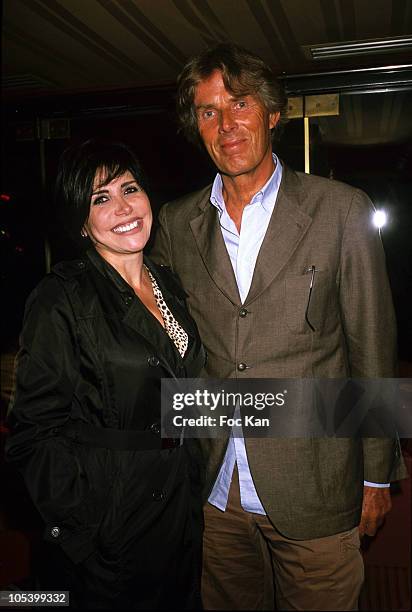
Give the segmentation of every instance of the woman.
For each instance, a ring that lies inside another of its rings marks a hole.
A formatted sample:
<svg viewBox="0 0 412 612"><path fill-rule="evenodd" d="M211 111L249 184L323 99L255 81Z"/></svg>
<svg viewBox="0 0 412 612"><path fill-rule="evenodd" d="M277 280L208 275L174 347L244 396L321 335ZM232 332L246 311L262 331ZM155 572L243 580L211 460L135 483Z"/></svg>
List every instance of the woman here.
<svg viewBox="0 0 412 612"><path fill-rule="evenodd" d="M34 291L27 303L18 361L15 397L9 420L11 432L7 447L7 457L21 469L33 500L45 522L45 540L50 543L41 588L70 590L72 607L91 609L179 609L199 607L198 586L200 526L200 472L192 458L196 450L178 440L160 439L160 378L197 376L204 363L204 353L194 323L185 308L183 291L169 270L155 265L142 254L151 232L152 214L139 163L126 145L89 141L66 151L61 160L57 181L57 200L63 207L63 223L91 247L80 260L58 264Z"/></svg>

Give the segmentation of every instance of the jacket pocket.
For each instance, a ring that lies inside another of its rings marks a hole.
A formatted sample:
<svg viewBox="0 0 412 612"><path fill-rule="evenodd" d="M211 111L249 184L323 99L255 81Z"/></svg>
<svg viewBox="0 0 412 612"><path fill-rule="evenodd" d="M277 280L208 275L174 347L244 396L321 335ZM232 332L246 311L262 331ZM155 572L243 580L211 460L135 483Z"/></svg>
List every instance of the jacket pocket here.
<svg viewBox="0 0 412 612"><path fill-rule="evenodd" d="M60 508L56 515L60 514L63 518L47 522L44 537L48 541L61 546L64 551L74 563L79 563L91 555L96 548L96 540L98 529L109 504L113 483L109 463L108 449L86 447L75 443L70 446L78 468L78 479L83 481L82 487L84 491L81 499L76 507L68 516L64 514L64 509Z"/></svg>
<svg viewBox="0 0 412 612"><path fill-rule="evenodd" d="M286 324L290 331L296 334L303 334L313 332L320 332L323 330L328 313L329 306L331 302L331 285L328 273L325 271L316 271L313 278L312 289L311 286L312 274L308 272L302 275L290 276L285 279L286 287L286 299L285 303L286 309Z"/></svg>

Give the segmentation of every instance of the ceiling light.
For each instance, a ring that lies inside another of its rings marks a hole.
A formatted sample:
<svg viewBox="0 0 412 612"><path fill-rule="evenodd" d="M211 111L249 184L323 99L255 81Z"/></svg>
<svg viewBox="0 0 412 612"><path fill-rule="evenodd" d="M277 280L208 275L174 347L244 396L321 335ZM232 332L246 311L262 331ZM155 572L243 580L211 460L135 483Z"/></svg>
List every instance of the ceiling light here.
<svg viewBox="0 0 412 612"><path fill-rule="evenodd" d="M386 224L387 220L387 215L385 211L381 209L382 210L376 210L373 217L374 226L380 229Z"/></svg>
<svg viewBox="0 0 412 612"><path fill-rule="evenodd" d="M360 41L348 41L340 43L336 43L313 46L305 46L310 53L311 59L316 60L339 58L345 56L355 56L382 53L397 52L412 50L412 36L397 37L380 39L371 39Z"/></svg>

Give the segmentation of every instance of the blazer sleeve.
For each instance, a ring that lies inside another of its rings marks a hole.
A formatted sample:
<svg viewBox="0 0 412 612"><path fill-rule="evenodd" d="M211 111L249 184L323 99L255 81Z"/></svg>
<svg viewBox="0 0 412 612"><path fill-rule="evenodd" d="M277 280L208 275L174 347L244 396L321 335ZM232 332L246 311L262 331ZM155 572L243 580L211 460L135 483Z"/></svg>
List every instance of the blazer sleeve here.
<svg viewBox="0 0 412 612"><path fill-rule="evenodd" d="M168 203L166 204L160 209L158 220L158 225L155 238L154 245L150 253L150 257L158 264L165 265L173 270L172 254L171 249L171 243L167 220Z"/></svg>
<svg viewBox="0 0 412 612"><path fill-rule="evenodd" d="M354 378L383 378L396 376L396 324L392 299L386 268L385 256L379 232L373 225L373 206L367 195L356 189L347 216L343 234L340 273L340 297L341 313L348 353L350 376ZM382 438L363 438L364 460L364 477L367 482L385 483L405 476L398 439Z"/></svg>
<svg viewBox="0 0 412 612"><path fill-rule="evenodd" d="M17 359L16 384L8 418L10 432L6 444L6 458L22 472L27 487L33 501L46 523L45 538L60 545L75 563L87 557L93 549L92 540L93 518L97 513L92 484L83 467L84 463L79 458L79 452L68 439L63 436L61 430L70 416L78 370L78 359L76 347L76 323L69 301L60 281L52 277L47 277L30 296L27 303Z"/></svg>

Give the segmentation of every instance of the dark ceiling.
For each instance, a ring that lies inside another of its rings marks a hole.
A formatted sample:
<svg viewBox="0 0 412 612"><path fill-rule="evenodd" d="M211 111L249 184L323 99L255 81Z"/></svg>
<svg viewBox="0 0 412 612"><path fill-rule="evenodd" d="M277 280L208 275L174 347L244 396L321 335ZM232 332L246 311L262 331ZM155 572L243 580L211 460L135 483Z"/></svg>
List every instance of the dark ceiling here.
<svg viewBox="0 0 412 612"><path fill-rule="evenodd" d="M303 89L313 87L315 91L349 92L357 78L365 90L364 78L381 79L380 96L340 96L340 122L318 119L323 139L344 144L399 142L412 136L412 0L267 0L3 0L3 99L10 104L36 105L36 114L49 113L48 100L58 97L54 110L64 115L68 111L61 99L88 94L88 103L93 109L104 106L117 112L126 112L132 91L132 107L151 108L153 98L146 98L150 89L173 88L179 71L190 56L220 41L231 40L260 54L285 81L289 95L302 91L301 79L296 75L321 75L321 79L311 76L304 76ZM343 56L337 59L314 60L310 50L312 46L353 41L394 40L399 43L409 36L409 41L395 51ZM387 79L391 76L398 81L401 74L402 87L387 88ZM374 69L380 67L386 71L377 78Z"/></svg>
<svg viewBox="0 0 412 612"><path fill-rule="evenodd" d="M279 73L293 74L369 66L412 63L412 47L387 54L342 57L338 60L312 60L309 46L331 43L404 36L412 33L412 0L286 0L3 0L3 91L9 97L33 96L42 93L60 93L132 88L174 83L177 75L188 57L219 41L230 40L247 47L259 54Z"/></svg>

